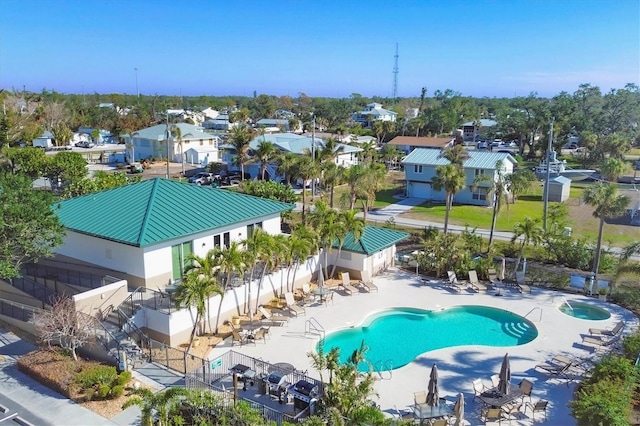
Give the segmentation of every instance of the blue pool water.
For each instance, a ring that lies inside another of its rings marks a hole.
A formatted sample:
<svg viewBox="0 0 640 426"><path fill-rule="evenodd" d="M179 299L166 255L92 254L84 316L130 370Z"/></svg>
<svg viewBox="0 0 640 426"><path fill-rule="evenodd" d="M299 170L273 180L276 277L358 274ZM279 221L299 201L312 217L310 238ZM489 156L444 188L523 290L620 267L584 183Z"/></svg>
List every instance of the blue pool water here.
<svg viewBox="0 0 640 426"><path fill-rule="evenodd" d="M570 306L565 303L562 304L559 308L560 311L570 316L581 319L590 320L605 320L610 318L611 314L604 309L590 305L585 303L575 302L569 302Z"/></svg>
<svg viewBox="0 0 640 426"><path fill-rule="evenodd" d="M444 310L434 311L409 308L396 308L384 311L367 318L362 326L338 331L327 335L322 343L325 353L334 348L340 348L340 361L345 362L353 351L359 348L363 340L368 349L365 356L375 371L403 367L423 353L437 349L462 345L513 346L525 344L536 338L538 334L537 330L531 322L513 313L499 309L479 306L461 306ZM368 370L368 365L360 365L359 370L364 371Z"/></svg>

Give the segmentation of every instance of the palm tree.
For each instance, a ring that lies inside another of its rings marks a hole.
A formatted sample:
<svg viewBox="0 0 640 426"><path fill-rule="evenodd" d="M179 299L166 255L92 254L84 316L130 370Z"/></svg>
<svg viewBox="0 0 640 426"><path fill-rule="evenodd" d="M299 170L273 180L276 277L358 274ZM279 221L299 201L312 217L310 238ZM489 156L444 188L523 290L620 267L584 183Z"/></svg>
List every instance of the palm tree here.
<svg viewBox="0 0 640 426"><path fill-rule="evenodd" d="M278 153L275 158L276 163L278 167L278 172L284 176L286 184L291 184L297 170L297 162L299 155L292 153Z"/></svg>
<svg viewBox="0 0 640 426"><path fill-rule="evenodd" d="M370 207L374 205L377 191L379 190L386 174L386 169L384 165L377 163L370 163L363 169L363 173L360 177L357 184L357 197L362 201L364 220L366 221L368 211Z"/></svg>
<svg viewBox="0 0 640 426"><path fill-rule="evenodd" d="M212 283L202 275L194 272L184 275L182 280L175 293L175 302L178 309L185 307L195 306L196 312L196 316L194 320L194 325L190 337L189 345L187 349L188 354L193 344L196 334L196 329L200 326L202 332L202 321L206 313L206 303L213 291Z"/></svg>
<svg viewBox="0 0 640 426"><path fill-rule="evenodd" d="M318 235L312 228L301 225L294 229L289 240L286 252L283 257L284 262L289 266L287 273L286 283L287 291L289 291L289 282L295 283L297 271L301 263L311 255L317 252L319 246ZM292 269L293 271L293 275L292 280L289 279Z"/></svg>
<svg viewBox="0 0 640 426"><path fill-rule="evenodd" d="M536 246L542 242L544 233L543 228L539 226L540 218L533 219L525 215L523 222L517 223L514 227L514 234L512 238L512 242L515 242L518 238L522 237L517 261L515 267L515 271L518 271L519 266L525 246L531 243Z"/></svg>
<svg viewBox="0 0 640 426"><path fill-rule="evenodd" d="M259 143L259 144L254 152L254 156L253 161L260 162L260 174L261 180L265 180L265 174L268 163L273 160L277 152L274 144L268 141L264 140Z"/></svg>
<svg viewBox="0 0 640 426"><path fill-rule="evenodd" d="M192 253L187 258L187 266L185 269L185 274L197 274L203 282L203 286L208 283L208 289L210 293L207 297L207 305L206 309L207 313L210 313L210 296L214 294L222 294L222 288L219 281L218 271L219 267L214 251L210 250L203 258ZM206 320L208 324L210 333L212 331L211 326L210 315L206 315Z"/></svg>
<svg viewBox="0 0 640 426"><path fill-rule="evenodd" d="M449 215L453 202L454 195L465 187L465 176L463 171L459 167L452 163L436 167L436 176L433 177L432 182L432 188L437 191L445 190L445 212L444 233L446 234L448 230Z"/></svg>
<svg viewBox="0 0 640 426"><path fill-rule="evenodd" d="M602 241L605 219L619 216L624 213L630 201L629 197L618 193L616 186L609 184L605 184L599 182L586 189L583 194L585 203L594 207L593 216L600 220L596 252L594 258L592 272L594 276L594 282L597 282L597 277L601 254Z"/></svg>
<svg viewBox="0 0 640 426"><path fill-rule="evenodd" d="M184 154L182 134L180 127L175 124L171 126L170 131L171 135L176 139L177 139L179 147L180 147L180 152L182 168L182 177L184 177L185 173L185 165Z"/></svg>
<svg viewBox="0 0 640 426"><path fill-rule="evenodd" d="M273 257L274 237L266 232L261 227L254 230L253 235L244 242L246 249L245 251L247 264L251 266L251 278L253 281L255 269L260 263L262 266L262 271L260 271L260 283L258 288L260 288L267 269L273 265ZM251 317L257 309L253 311L251 304L252 300L251 293L251 285L248 286L248 302L247 311ZM259 293L256 298L259 300Z"/></svg>
<svg viewBox="0 0 640 426"><path fill-rule="evenodd" d="M600 168L600 172L604 179L610 183L616 183L620 177L627 171L628 167L626 162L622 160L615 158L608 158L601 163Z"/></svg>
<svg viewBox="0 0 640 426"><path fill-rule="evenodd" d="M480 184L487 189L487 197L492 198L493 212L489 239L487 252L491 250L497 217L502 207L503 203L506 203L508 191L507 183L504 174L504 168L502 160L499 160L496 164L496 176L490 176L483 174L477 175L472 185L472 190L475 191Z"/></svg>
<svg viewBox="0 0 640 426"><path fill-rule="evenodd" d="M236 159L241 168L242 177L241 180L244 180L244 167L248 160L249 145L253 137L253 132L251 128L245 125L241 125L233 128L231 131L229 140L236 153Z"/></svg>
<svg viewBox="0 0 640 426"><path fill-rule="evenodd" d="M469 158L469 154L467 150L461 145L456 145L453 147L447 147L441 150L441 155L448 160L453 164L462 170L464 161Z"/></svg>
<svg viewBox="0 0 640 426"><path fill-rule="evenodd" d="M219 322L221 313L221 309L225 294L230 287L235 274L239 273L243 273L246 267L246 261L244 252L240 248L238 242L233 241L227 249L214 248L214 256L219 265L219 270L223 284L216 320L215 333L218 333L219 327Z"/></svg>
<svg viewBox="0 0 640 426"><path fill-rule="evenodd" d="M512 203L516 202L519 195L527 192L532 186L534 182L537 182L537 179L532 170L524 169L504 176L511 195Z"/></svg>
<svg viewBox="0 0 640 426"><path fill-rule="evenodd" d="M640 277L640 262L630 262L629 259L634 255L640 255L640 241L636 241L625 248L623 252L620 257L614 280L616 283L626 277Z"/></svg>
<svg viewBox="0 0 640 426"><path fill-rule="evenodd" d="M324 182L330 193L330 200L329 204L332 209L334 206L335 187L341 183L344 174L345 168L334 163L327 163L323 165L323 176Z"/></svg>
<svg viewBox="0 0 640 426"><path fill-rule="evenodd" d="M302 200L303 204L302 215L302 220L303 224L306 224L306 186L307 182L311 181L311 185L315 184L312 180L317 176L317 164L311 157L307 156L300 156L297 160L297 165L294 176L302 180Z"/></svg>
<svg viewBox="0 0 640 426"><path fill-rule="evenodd" d="M315 207L310 216L310 220L311 226L317 231L320 241L320 245L324 258L324 275L327 279L333 276L328 274L328 256L332 249L334 240L342 241L347 234L347 230L337 210L332 209L324 202L320 200L315 203Z"/></svg>
<svg viewBox="0 0 640 426"><path fill-rule="evenodd" d="M134 405L140 407L141 411L141 424L144 426L150 426L154 425L161 426L167 426L170 424L169 419L172 414L179 414L181 403L184 397L188 395L188 389L181 387L171 387L156 393L146 388L135 389L131 392L136 395L125 402L122 407L123 410Z"/></svg>
<svg viewBox="0 0 640 426"><path fill-rule="evenodd" d="M352 234L355 242L359 241L364 232L365 226L365 222L363 219L356 217L356 210L349 210L340 212L340 218L347 233L343 236L339 235L336 238L338 245L337 259L339 259L344 243L345 237L350 233ZM335 262L329 277L333 277L337 267L337 262Z"/></svg>

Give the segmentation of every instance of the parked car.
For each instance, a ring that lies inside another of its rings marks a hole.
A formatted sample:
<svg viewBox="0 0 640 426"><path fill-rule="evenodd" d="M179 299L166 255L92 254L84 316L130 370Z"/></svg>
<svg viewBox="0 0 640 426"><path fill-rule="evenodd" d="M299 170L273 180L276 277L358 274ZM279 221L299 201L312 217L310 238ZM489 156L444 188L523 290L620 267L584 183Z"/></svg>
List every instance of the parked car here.
<svg viewBox="0 0 640 426"><path fill-rule="evenodd" d="M206 172L200 172L195 175L191 176L188 180L189 183L193 183L199 185L208 185L212 183L214 177L212 173Z"/></svg>
<svg viewBox="0 0 640 426"><path fill-rule="evenodd" d="M476 148L480 150L483 149L487 149L488 147L487 143L483 141L477 143Z"/></svg>
<svg viewBox="0 0 640 426"><path fill-rule="evenodd" d="M93 142L87 141L80 141L75 144L76 147L85 148L91 148L95 147L95 144Z"/></svg>

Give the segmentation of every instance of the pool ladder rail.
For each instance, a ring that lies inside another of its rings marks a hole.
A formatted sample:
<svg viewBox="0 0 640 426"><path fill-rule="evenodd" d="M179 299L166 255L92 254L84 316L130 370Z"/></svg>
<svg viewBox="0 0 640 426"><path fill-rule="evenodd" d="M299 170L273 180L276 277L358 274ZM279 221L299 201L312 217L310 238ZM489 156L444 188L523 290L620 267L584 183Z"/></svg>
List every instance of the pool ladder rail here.
<svg viewBox="0 0 640 426"><path fill-rule="evenodd" d="M537 311L539 312L539 316L537 322L541 322L542 318L542 312L543 312L541 307L535 307L532 309L525 315L524 316L525 320L530 314L532 314Z"/></svg>
<svg viewBox="0 0 640 426"><path fill-rule="evenodd" d="M318 322L318 320L312 317L305 321L305 335L311 334L319 336L322 341L325 337L325 330L323 326Z"/></svg>
<svg viewBox="0 0 640 426"><path fill-rule="evenodd" d="M573 310L573 308L568 301L565 296L561 295L554 295L552 299L552 304L555 305L555 301L557 297L559 297L563 303L559 306L562 306L562 304L566 304L572 312Z"/></svg>
<svg viewBox="0 0 640 426"><path fill-rule="evenodd" d="M375 364L375 370L378 374L381 380L387 379L390 380L392 379L393 364L393 360L389 359L385 361L380 361ZM383 373L388 373L388 377L385 377Z"/></svg>

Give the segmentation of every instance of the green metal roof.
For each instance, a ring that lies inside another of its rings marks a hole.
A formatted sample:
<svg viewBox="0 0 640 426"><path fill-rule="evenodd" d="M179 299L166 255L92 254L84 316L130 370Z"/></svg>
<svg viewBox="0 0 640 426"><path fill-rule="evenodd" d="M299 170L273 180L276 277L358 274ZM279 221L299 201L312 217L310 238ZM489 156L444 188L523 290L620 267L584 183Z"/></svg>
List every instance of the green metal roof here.
<svg viewBox="0 0 640 426"><path fill-rule="evenodd" d="M409 233L395 230L367 225L360 239L355 241L352 233L349 233L345 239L342 250L347 251L362 253L369 255L373 254L409 237ZM333 247L338 249L337 240Z"/></svg>
<svg viewBox="0 0 640 426"><path fill-rule="evenodd" d="M62 223L68 229L77 232L138 247L143 247L253 219L257 219L292 209L294 205L256 197L225 190L186 184L166 179L157 178L121 187L66 200L52 205Z"/></svg>

